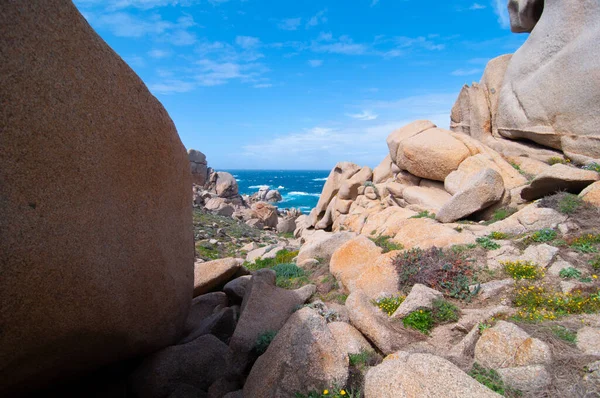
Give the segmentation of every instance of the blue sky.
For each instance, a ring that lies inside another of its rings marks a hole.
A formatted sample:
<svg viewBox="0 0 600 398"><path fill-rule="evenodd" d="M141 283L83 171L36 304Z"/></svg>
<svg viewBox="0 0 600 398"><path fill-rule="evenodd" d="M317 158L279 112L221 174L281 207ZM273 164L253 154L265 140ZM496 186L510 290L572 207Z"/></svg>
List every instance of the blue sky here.
<svg viewBox="0 0 600 398"><path fill-rule="evenodd" d="M210 166L220 169L329 169L342 159L375 167L387 153L385 139L390 132L416 119L430 119L442 127L448 127L450 110L463 84L479 80L487 61L499 55L515 52L528 36L510 33L505 0L352 0L293 1L289 0L75 0L76 5L100 35L138 74L166 108L176 125L184 145L205 152Z"/></svg>

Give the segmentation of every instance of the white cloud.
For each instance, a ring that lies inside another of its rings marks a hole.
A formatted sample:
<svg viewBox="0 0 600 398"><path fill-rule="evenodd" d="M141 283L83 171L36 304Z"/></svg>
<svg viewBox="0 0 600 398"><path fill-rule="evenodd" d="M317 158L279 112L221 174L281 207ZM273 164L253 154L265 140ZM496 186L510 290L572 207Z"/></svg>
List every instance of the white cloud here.
<svg viewBox="0 0 600 398"><path fill-rule="evenodd" d="M282 20L278 23L278 27L283 30L293 31L298 29L302 22L302 18L290 18Z"/></svg>
<svg viewBox="0 0 600 398"><path fill-rule="evenodd" d="M486 6L478 3L474 3L468 8L471 10L481 10L487 8Z"/></svg>
<svg viewBox="0 0 600 398"><path fill-rule="evenodd" d="M323 60L309 60L308 63L310 66L314 68L319 67L323 65Z"/></svg>
<svg viewBox="0 0 600 398"><path fill-rule="evenodd" d="M168 51L166 51L158 49L154 49L150 51L149 50L148 54L150 57L158 59L170 57L169 56L172 54Z"/></svg>
<svg viewBox="0 0 600 398"><path fill-rule="evenodd" d="M260 46L260 39L256 38L257 37L245 36L237 36L236 39L236 44L244 49L251 49Z"/></svg>
<svg viewBox="0 0 600 398"><path fill-rule="evenodd" d="M188 82L180 80L167 80L161 83L150 84L149 88L152 92L160 94L166 94L183 93L191 91L195 88L195 84L192 82Z"/></svg>
<svg viewBox="0 0 600 398"><path fill-rule="evenodd" d="M324 16L327 11L327 9L325 9L320 11L315 15L309 19L306 25L307 28L313 27L327 22L327 18Z"/></svg>
<svg viewBox="0 0 600 398"><path fill-rule="evenodd" d="M261 84L256 84L252 87L257 88L269 88L273 86L272 84L268 83L259 83Z"/></svg>
<svg viewBox="0 0 600 398"><path fill-rule="evenodd" d="M337 39L334 39L331 34L326 34L322 33L317 40L312 42L310 47L312 51L320 53L329 53L351 55L361 55L367 53L369 49L368 45L358 43L354 43L352 39L348 36L341 36Z"/></svg>
<svg viewBox="0 0 600 398"><path fill-rule="evenodd" d="M476 68L473 68L469 69L458 69L451 72L451 75L456 76L469 76L479 74L482 72L482 69Z"/></svg>
<svg viewBox="0 0 600 398"><path fill-rule="evenodd" d="M200 69L195 77L199 85L204 86L214 86L224 84L231 80L240 80L244 82L248 82L255 83L260 75L268 69L260 64L244 64L229 62L218 62L206 59L196 62Z"/></svg>
<svg viewBox="0 0 600 398"><path fill-rule="evenodd" d="M127 56L124 58L127 63L132 67L137 67L139 68L147 66L145 60L141 57L136 55L131 55L133 56Z"/></svg>
<svg viewBox="0 0 600 398"><path fill-rule="evenodd" d="M366 110L362 112L357 114L348 114L346 115L352 118L364 121L369 121L374 120L378 118L378 115L374 114L372 111Z"/></svg>
<svg viewBox="0 0 600 398"><path fill-rule="evenodd" d="M372 0L371 3L371 7L376 6L379 2L381 0Z"/></svg>
<svg viewBox="0 0 600 398"><path fill-rule="evenodd" d="M372 104L390 112L394 117L366 127L353 121L332 121L298 131L289 132L245 146L241 155L249 160L259 159L270 164L264 164L264 167L302 167L311 169L332 167L335 162L346 160L363 165L377 166L388 153L386 138L394 130L418 119L427 119L446 129L450 121L449 110L456 99L456 94L430 94L398 99L400 100L372 102ZM369 115L366 110L362 116Z"/></svg>
<svg viewBox="0 0 600 398"><path fill-rule="evenodd" d="M507 7L507 3L506 0L492 0L492 4L494 11L498 17L498 21L502 28L506 29L510 27L510 19Z"/></svg>

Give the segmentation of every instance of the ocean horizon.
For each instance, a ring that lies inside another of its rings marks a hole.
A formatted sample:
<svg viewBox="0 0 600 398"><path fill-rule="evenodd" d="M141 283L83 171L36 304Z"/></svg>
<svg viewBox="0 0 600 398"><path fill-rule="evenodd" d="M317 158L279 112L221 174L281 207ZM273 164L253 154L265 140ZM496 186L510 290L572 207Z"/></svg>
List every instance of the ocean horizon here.
<svg viewBox="0 0 600 398"><path fill-rule="evenodd" d="M324 185L331 170L252 170L228 169L223 171L229 172L236 178L239 188L239 193L243 195L251 195L263 187L277 190L281 193L283 200L275 205L280 209L299 208L304 214L308 214L317 204Z"/></svg>

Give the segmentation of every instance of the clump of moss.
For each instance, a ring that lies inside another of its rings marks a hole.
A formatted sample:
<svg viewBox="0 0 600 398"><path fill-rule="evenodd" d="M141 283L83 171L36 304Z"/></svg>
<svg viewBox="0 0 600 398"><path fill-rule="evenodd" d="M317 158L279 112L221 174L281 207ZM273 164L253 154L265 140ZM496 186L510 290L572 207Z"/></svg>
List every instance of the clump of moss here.
<svg viewBox="0 0 600 398"><path fill-rule="evenodd" d="M370 238L370 240L374 242L377 246L383 249L382 253L387 253L393 251L399 250L403 250L404 248L405 247L401 244L397 243L391 241L392 237L383 235L381 236L376 237L378 238Z"/></svg>

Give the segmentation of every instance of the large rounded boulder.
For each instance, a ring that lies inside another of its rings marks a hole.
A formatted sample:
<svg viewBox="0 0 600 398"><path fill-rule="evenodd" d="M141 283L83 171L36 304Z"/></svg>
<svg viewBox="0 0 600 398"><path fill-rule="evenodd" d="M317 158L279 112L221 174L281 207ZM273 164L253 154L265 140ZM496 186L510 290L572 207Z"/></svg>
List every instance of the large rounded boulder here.
<svg viewBox="0 0 600 398"><path fill-rule="evenodd" d="M182 332L192 298L194 254L191 209L192 204L190 162L173 123L164 108L119 56L92 29L70 0L26 1L7 0L0 3L0 132L0 375L0 396L15 396L120 360L152 352L175 342Z"/></svg>

